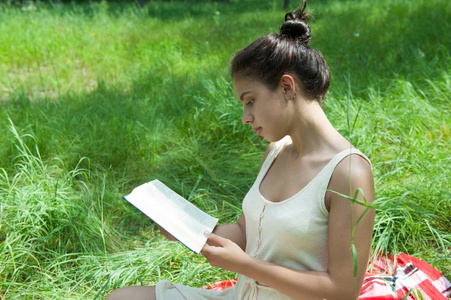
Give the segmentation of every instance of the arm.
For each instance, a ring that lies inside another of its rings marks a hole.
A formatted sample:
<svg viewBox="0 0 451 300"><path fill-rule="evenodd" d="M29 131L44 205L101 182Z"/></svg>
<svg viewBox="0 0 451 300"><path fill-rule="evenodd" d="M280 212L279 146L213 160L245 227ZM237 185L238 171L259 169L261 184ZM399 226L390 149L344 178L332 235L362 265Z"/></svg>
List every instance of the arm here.
<svg viewBox="0 0 451 300"><path fill-rule="evenodd" d="M223 224L216 226L213 232L214 234L224 238L230 240L236 244L244 251L246 246L246 238L245 223L245 219L244 214L241 214L237 222L238 223Z"/></svg>
<svg viewBox="0 0 451 300"><path fill-rule="evenodd" d="M374 210L368 211L361 219L355 231L353 241L357 251L357 276L354 284L354 268L351 247L351 231L356 222L365 210L362 206L355 204L351 205L351 201L332 192L327 192L326 201L330 203L329 226L329 258L327 271L300 271L280 266L251 257L245 253L231 241L212 234L209 238L210 244L216 246L205 246L202 252L213 266L224 268L231 271L239 273L265 284L295 299L356 299L358 295L366 268L370 247L374 216ZM351 165L348 157L339 164L334 172L328 188L342 194L353 196L355 191L360 187L365 193L367 203L374 200L374 189L371 169L369 165L363 158L353 155ZM358 199L363 202L363 196L359 193Z"/></svg>

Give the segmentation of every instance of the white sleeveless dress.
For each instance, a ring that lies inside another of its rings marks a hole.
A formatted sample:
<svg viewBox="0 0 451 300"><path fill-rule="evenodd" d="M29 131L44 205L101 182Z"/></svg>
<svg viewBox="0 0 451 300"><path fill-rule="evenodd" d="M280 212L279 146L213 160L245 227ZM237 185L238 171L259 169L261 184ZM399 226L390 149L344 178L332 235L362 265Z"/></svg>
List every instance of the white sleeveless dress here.
<svg viewBox="0 0 451 300"><path fill-rule="evenodd" d="M326 271L328 260L328 240L327 236L328 214L325 204L325 194L334 170L338 163L351 154L359 154L369 161L358 149L348 149L334 156L322 170L300 191L291 197L280 202L272 202L265 199L261 194L259 188L261 182L282 148L291 138L287 136L275 144L263 164L256 180L243 201L243 212L245 216L247 241L246 248L246 253L265 261L300 270ZM156 288L157 299L171 300L186 299L190 300L207 299L261 300L265 299L278 300L292 299L269 287L241 274L236 285L221 292L189 287L164 280L158 282Z"/></svg>

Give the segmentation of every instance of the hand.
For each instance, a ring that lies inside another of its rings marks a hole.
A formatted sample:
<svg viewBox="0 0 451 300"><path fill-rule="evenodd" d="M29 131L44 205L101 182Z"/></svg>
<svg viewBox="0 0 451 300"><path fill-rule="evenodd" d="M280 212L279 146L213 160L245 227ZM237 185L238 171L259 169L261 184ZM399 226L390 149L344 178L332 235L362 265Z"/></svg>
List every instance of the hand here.
<svg viewBox="0 0 451 300"><path fill-rule="evenodd" d="M200 253L205 257L212 266L221 268L229 271L238 273L242 273L242 269L245 264L250 258L237 244L230 240L217 235L212 233L207 235L208 239L208 244L205 244Z"/></svg>

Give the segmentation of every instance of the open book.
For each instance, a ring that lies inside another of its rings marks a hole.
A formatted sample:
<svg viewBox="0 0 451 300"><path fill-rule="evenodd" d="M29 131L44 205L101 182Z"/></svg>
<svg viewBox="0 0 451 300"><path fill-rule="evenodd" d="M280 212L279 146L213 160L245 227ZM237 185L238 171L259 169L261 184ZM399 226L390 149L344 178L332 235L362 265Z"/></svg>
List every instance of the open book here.
<svg viewBox="0 0 451 300"><path fill-rule="evenodd" d="M199 253L206 242L207 239L203 232L212 232L218 221L218 219L211 216L199 209L158 180L156 179L135 188L130 194L122 197L141 211L183 244L195 253Z"/></svg>

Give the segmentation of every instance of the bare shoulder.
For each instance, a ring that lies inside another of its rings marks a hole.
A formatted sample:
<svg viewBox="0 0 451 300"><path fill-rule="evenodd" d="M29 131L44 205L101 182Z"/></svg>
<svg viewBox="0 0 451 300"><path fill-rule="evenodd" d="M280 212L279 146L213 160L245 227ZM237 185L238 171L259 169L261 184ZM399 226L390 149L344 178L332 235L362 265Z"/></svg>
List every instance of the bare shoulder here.
<svg viewBox="0 0 451 300"><path fill-rule="evenodd" d="M337 193L329 193L326 197L326 206L329 208L330 199L336 197L338 193L349 196L353 196L357 189L360 189L363 193L359 198L368 202L372 202L374 199L374 183L372 170L369 160L358 154L352 154L343 159L336 167L331 178L328 189ZM364 194L365 199L362 198Z"/></svg>
<svg viewBox="0 0 451 300"><path fill-rule="evenodd" d="M370 162L364 157L358 154L351 154L343 159L336 167L333 175L332 180L334 180L333 176L334 177L342 178L360 179L358 178L367 179L372 179L373 175L372 174L372 170Z"/></svg>

